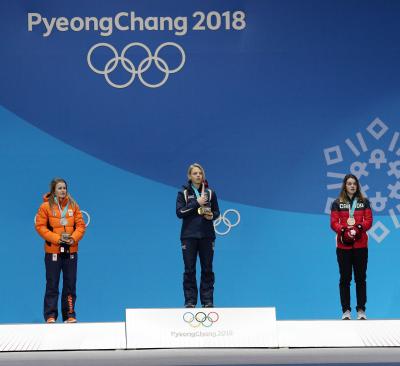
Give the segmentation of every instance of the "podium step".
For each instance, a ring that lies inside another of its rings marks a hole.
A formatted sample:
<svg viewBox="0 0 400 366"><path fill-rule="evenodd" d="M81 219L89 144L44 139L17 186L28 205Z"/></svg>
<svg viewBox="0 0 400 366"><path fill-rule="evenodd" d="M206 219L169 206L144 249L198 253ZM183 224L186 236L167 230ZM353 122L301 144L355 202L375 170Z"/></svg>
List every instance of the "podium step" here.
<svg viewBox="0 0 400 366"><path fill-rule="evenodd" d="M0 325L0 352L25 351L44 351L67 350L95 350L126 349L125 322L117 323L85 323L65 324L61 323L49 324L14 324Z"/></svg>
<svg viewBox="0 0 400 366"><path fill-rule="evenodd" d="M127 348L189 348L248 347L278 348L278 341L275 308L209 308L181 309L126 309Z"/></svg>
<svg viewBox="0 0 400 366"><path fill-rule="evenodd" d="M94 350L158 349L209 348L365 348L391 348L400 347L400 320L380 320L352 321L332 320L300 321L276 321L274 308L238 308L180 309L126 309L126 322L107 323L45 324L8 324L0 325L0 352L38 351Z"/></svg>
<svg viewBox="0 0 400 366"><path fill-rule="evenodd" d="M353 320L349 321L337 320L320 320L316 321L277 321L277 325L279 342L279 347L317 348L332 347L400 347L400 320Z"/></svg>

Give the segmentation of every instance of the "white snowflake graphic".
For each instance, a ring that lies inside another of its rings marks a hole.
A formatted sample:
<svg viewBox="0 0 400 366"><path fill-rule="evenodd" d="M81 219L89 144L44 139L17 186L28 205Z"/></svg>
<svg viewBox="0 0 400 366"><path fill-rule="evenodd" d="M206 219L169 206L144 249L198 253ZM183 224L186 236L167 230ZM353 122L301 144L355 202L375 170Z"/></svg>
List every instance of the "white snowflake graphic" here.
<svg viewBox="0 0 400 366"><path fill-rule="evenodd" d="M398 217L396 211L400 213L400 204L395 205L400 198L400 147L397 148L400 135L398 131L393 132L389 145L383 143L381 139L386 133L391 133L389 128L380 118L376 118L367 126L366 131L375 141L379 146L370 151L366 142L368 135L363 135L360 131L355 134L357 140L356 142L350 138L345 139L343 146L337 145L330 147L324 149L324 157L328 168L327 175L328 178L336 179L336 182L327 184L327 191L340 190L343 178L348 173L338 172L334 172L335 164L346 163L343 158L343 149L348 149L355 157L354 161L349 162L349 166L348 171L355 175L359 179L363 193L369 198L373 212L383 215L390 215L394 229L400 229L400 222ZM379 244L390 234L390 228L385 225L381 220L376 220L369 232L370 236ZM375 192L366 182L373 170L378 172L382 175L381 180L385 181L385 188ZM331 205L335 199L329 195L325 207L325 213L329 214Z"/></svg>

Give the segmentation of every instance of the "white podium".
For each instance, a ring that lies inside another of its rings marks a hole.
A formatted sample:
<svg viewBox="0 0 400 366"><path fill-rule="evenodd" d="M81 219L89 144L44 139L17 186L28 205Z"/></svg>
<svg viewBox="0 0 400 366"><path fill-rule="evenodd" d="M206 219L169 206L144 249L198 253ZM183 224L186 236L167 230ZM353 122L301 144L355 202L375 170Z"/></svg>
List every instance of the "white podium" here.
<svg viewBox="0 0 400 366"><path fill-rule="evenodd" d="M350 321L334 320L315 320L313 321L278 321L277 324L279 343L279 347L310 348L319 348L334 347L338 348L367 347L400 347L400 320L354 320Z"/></svg>
<svg viewBox="0 0 400 366"><path fill-rule="evenodd" d="M183 309L126 309L126 325L127 349L174 348L190 348L205 347L209 348L224 347L263 347L274 348L278 347L278 341L275 308L203 308Z"/></svg>
<svg viewBox="0 0 400 366"><path fill-rule="evenodd" d="M400 320L369 320L365 321L319 320L276 321L275 308L212 308L206 309L198 308L190 309L126 309L126 322L110 323L44 324L0 324L0 352L74 350L168 349L179 348L342 348L400 347Z"/></svg>
<svg viewBox="0 0 400 366"><path fill-rule="evenodd" d="M53 324L4 324L0 325L0 352L27 351L44 351L67 350L87 350L126 349L125 327L125 323L121 322L115 323L87 323L65 324L61 323Z"/></svg>

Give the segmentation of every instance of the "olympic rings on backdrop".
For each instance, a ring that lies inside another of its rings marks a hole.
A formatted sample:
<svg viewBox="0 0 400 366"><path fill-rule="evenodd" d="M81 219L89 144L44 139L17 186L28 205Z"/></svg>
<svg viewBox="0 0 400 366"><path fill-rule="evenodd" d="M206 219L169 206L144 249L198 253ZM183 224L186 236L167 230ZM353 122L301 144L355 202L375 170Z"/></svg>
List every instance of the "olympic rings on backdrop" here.
<svg viewBox="0 0 400 366"><path fill-rule="evenodd" d="M218 321L219 317L218 313L215 312L211 312L207 314L203 312L199 312L195 314L191 312L186 312L183 316L183 320L191 326L195 328L199 327L200 326L208 327L212 326L212 324Z"/></svg>
<svg viewBox="0 0 400 366"><path fill-rule="evenodd" d="M87 219L85 223L85 226L88 227L91 221L91 218L88 212L83 210L81 210L81 213L87 216Z"/></svg>
<svg viewBox="0 0 400 366"><path fill-rule="evenodd" d="M216 233L222 236L228 234L232 228L237 226L240 222L241 218L239 211L235 209L228 209L214 221L214 228ZM234 223L226 216L230 213L232 213L236 215L236 219ZM226 227L227 228L223 231L218 231L218 229L217 229L221 224L222 222Z"/></svg>
<svg viewBox="0 0 400 366"><path fill-rule="evenodd" d="M185 63L186 57L185 52L181 46L174 42L166 42L159 45L153 56L151 50L145 44L137 42L133 42L123 47L120 57L115 47L107 43L99 43L92 46L89 50L87 56L87 62L92 71L98 74L104 75L105 78L108 84L115 88L125 88L132 84L136 76L137 75L142 84L150 88L156 88L165 84L170 74L176 73L182 69ZM113 56L105 65L103 69L99 69L93 66L92 59L93 52L100 47L104 47L109 49L113 52ZM160 51L165 47L174 47L180 52L181 58L179 65L175 68L171 69L165 60L159 56ZM158 83L152 84L143 79L143 75L151 66L153 61L158 70L164 73L162 80ZM123 68L130 74L130 78L126 83L120 84L116 84L110 79L110 75L117 67L120 62ZM145 50L147 55L136 67L130 59L126 57L126 52L132 47L139 47Z"/></svg>
<svg viewBox="0 0 400 366"><path fill-rule="evenodd" d="M81 210L82 214L86 215L87 219L86 223L85 221L85 226L88 227L90 223L91 219L91 218L88 212L83 210ZM37 215L35 215L34 218L34 223L36 226L36 219Z"/></svg>

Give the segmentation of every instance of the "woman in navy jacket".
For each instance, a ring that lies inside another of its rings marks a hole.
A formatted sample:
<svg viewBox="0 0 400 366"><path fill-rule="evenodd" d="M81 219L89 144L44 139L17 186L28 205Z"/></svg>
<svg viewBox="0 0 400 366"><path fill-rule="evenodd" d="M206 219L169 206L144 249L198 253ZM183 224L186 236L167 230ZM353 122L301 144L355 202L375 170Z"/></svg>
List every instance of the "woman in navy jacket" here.
<svg viewBox="0 0 400 366"><path fill-rule="evenodd" d="M201 267L200 300L204 307L214 307L214 301L213 297L215 277L212 266L214 253L215 233L213 221L220 216L217 197L214 191L208 188L204 170L199 164L196 163L189 166L187 175L189 180L182 191L178 192L176 204L176 214L182 221L181 235L180 235L184 264L183 286L185 301L185 307L191 308L197 305L198 291L196 277L196 267L197 255L199 255Z"/></svg>

